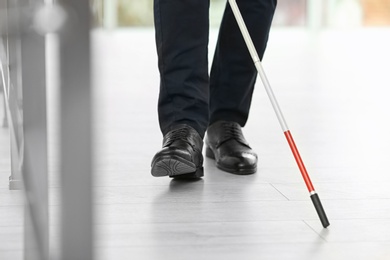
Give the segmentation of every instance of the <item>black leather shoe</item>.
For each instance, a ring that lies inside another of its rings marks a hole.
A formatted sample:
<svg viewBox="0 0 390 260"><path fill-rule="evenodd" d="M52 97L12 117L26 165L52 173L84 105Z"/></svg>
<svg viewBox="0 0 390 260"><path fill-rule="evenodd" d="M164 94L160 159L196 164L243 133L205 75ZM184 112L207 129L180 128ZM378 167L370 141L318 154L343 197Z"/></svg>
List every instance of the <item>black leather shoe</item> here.
<svg viewBox="0 0 390 260"><path fill-rule="evenodd" d="M202 154L203 140L195 129L187 125L177 125L163 137L163 148L153 157L152 164L151 174L156 177L165 176L176 178L199 178L203 176L203 158Z"/></svg>
<svg viewBox="0 0 390 260"><path fill-rule="evenodd" d="M218 121L209 126L207 132L207 136L205 141L206 145L206 156L210 158L215 159L217 168L232 173L241 175L252 174L256 172L258 159L256 153L253 151L244 137L240 126L237 122Z"/></svg>

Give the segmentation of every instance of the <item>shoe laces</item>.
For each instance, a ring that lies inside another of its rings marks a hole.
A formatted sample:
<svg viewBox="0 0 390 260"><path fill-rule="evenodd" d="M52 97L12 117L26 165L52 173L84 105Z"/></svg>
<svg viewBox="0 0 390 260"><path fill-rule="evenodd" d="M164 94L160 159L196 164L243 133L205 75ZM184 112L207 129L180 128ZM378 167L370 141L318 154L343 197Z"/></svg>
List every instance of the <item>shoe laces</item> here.
<svg viewBox="0 0 390 260"><path fill-rule="evenodd" d="M226 122L227 123L222 123L222 127L224 131L223 135L224 133L223 139L226 140L232 139L241 140L241 130L237 125L232 123Z"/></svg>
<svg viewBox="0 0 390 260"><path fill-rule="evenodd" d="M224 122L220 125L223 130L221 137L222 137L219 141L218 147L219 146L226 142L230 140L235 140L239 143L250 148L249 144L248 143L245 139L242 133L241 127L236 123L228 122Z"/></svg>
<svg viewBox="0 0 390 260"><path fill-rule="evenodd" d="M178 128L180 129L173 130L169 138L171 142L178 140L180 140L184 139L188 136L189 132L189 129L187 128Z"/></svg>
<svg viewBox="0 0 390 260"><path fill-rule="evenodd" d="M176 141L181 140L188 142L186 139L188 138L189 134L189 129L185 127L184 128L180 128L173 130L172 131L168 133L166 137L164 137L163 144L163 146L167 146L172 144L172 143Z"/></svg>

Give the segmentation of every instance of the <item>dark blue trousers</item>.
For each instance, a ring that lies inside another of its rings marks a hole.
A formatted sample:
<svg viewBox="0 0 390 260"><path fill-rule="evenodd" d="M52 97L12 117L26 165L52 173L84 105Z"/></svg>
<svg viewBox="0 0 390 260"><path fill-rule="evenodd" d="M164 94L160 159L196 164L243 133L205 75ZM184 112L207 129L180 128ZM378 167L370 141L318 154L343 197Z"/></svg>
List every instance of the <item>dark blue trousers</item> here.
<svg viewBox="0 0 390 260"><path fill-rule="evenodd" d="M210 73L208 63L209 25L209 0L154 0L154 11L158 60L161 81L158 105L158 113L161 130L164 135L175 125L185 123L195 128L199 133L203 137L208 126L218 120L234 121L244 126L248 117L257 72L248 51L229 4L226 5L213 60ZM236 0L259 55L261 59L265 51L271 24L277 0Z"/></svg>

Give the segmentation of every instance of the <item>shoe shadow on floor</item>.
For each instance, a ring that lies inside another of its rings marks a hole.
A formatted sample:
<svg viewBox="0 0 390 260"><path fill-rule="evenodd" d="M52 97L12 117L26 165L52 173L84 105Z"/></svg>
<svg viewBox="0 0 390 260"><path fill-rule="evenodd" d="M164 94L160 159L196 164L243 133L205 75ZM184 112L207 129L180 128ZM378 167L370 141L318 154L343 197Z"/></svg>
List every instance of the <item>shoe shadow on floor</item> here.
<svg viewBox="0 0 390 260"><path fill-rule="evenodd" d="M167 199L172 198L170 199L176 198L178 202L193 202L201 200L203 195L204 187L204 179L200 178L192 179L177 179L175 178L170 181L169 185L164 197Z"/></svg>
<svg viewBox="0 0 390 260"><path fill-rule="evenodd" d="M205 200L204 195L204 180L202 179L185 180L177 179L172 179L165 189L162 192L156 193L152 201L151 208L151 216L154 222L186 222L190 221L191 217L199 208ZM198 209L194 208L194 204L198 205Z"/></svg>

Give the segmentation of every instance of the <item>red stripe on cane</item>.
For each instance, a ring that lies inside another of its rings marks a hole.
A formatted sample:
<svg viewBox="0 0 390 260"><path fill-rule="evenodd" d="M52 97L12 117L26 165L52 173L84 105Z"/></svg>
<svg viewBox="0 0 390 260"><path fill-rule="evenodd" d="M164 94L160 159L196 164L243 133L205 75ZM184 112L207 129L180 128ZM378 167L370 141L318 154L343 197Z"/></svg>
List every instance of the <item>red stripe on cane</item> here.
<svg viewBox="0 0 390 260"><path fill-rule="evenodd" d="M302 160L299 153L292 136L289 130L288 130L284 132L295 159L297 163L304 180L309 192L314 192L315 190Z"/></svg>

